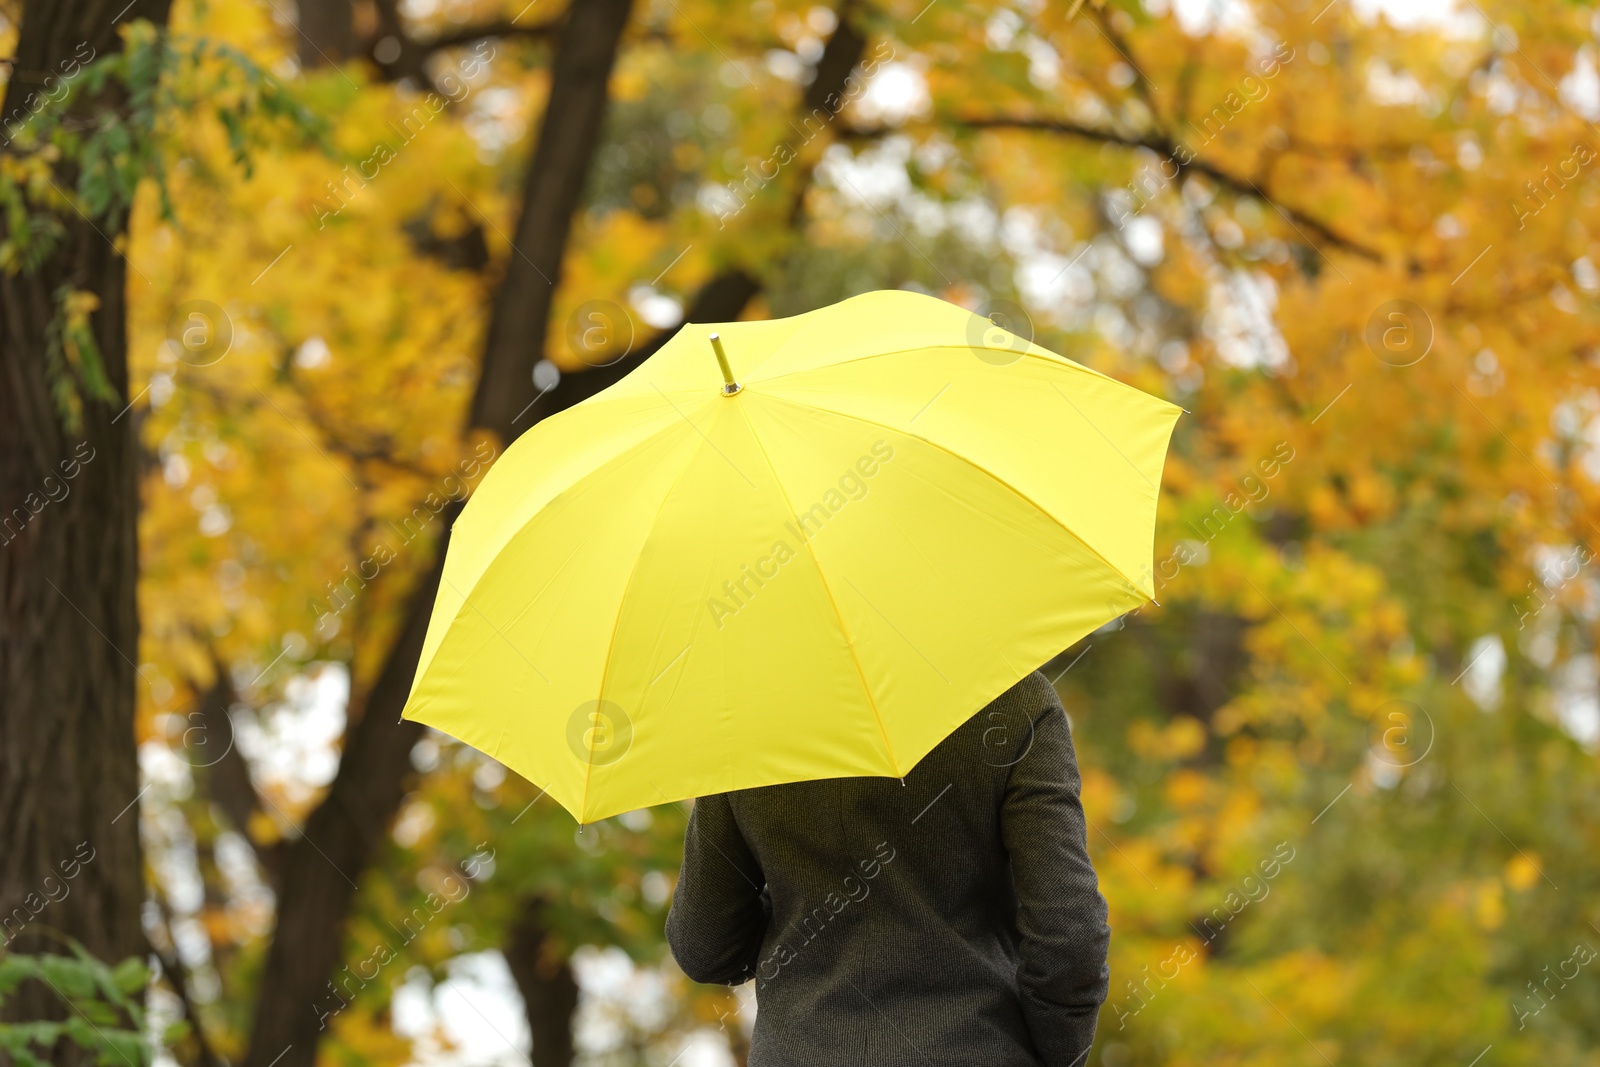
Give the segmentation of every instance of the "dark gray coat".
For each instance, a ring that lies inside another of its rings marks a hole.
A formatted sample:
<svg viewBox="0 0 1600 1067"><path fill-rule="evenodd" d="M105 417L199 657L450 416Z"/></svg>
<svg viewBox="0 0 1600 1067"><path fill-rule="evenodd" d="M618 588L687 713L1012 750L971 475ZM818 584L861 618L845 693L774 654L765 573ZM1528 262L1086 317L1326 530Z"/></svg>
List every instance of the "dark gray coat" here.
<svg viewBox="0 0 1600 1067"><path fill-rule="evenodd" d="M1066 720L1053 686L1036 671L975 715L926 756L904 779L861 777L794 783L709 796L697 801L687 831L684 862L666 926L671 951L686 974L697 981L734 984L754 979L758 1004L750 1067L891 1067L1082 1067L1093 1039L1099 1007L1107 996L1108 913L1087 853L1078 769Z"/></svg>

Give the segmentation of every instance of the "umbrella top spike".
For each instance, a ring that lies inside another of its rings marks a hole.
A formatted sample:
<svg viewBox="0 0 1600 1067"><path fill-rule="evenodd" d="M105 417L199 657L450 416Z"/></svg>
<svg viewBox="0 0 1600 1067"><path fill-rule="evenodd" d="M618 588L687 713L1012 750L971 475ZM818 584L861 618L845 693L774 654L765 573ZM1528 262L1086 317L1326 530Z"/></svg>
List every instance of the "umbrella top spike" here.
<svg viewBox="0 0 1600 1067"><path fill-rule="evenodd" d="M722 389L723 396L731 396L741 391L742 387L735 379L725 352L722 345L719 333L713 332L708 336L722 373L725 383Z"/></svg>

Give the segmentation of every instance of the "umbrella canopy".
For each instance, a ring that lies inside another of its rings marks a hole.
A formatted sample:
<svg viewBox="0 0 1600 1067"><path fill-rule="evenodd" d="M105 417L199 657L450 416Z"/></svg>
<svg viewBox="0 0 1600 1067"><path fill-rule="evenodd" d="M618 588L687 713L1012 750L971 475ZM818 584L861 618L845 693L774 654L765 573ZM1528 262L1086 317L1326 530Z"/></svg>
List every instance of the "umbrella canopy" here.
<svg viewBox="0 0 1600 1067"><path fill-rule="evenodd" d="M406 714L478 748L546 790L581 822L696 795L791 781L858 775L902 776L958 724L1075 640L1153 597L1153 531L1164 455L1179 408L1014 336L954 304L910 292L876 291L792 319L689 325L617 385L533 427L499 458L457 520Z"/></svg>

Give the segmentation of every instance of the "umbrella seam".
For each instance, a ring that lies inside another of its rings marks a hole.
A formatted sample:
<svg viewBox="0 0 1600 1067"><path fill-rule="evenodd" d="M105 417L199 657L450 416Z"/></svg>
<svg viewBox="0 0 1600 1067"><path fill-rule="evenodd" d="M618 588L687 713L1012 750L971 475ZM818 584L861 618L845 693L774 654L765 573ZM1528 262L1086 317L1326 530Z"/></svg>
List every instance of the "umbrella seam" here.
<svg viewBox="0 0 1600 1067"><path fill-rule="evenodd" d="M582 475L560 489L522 521L501 541L501 547L494 550L494 558L484 566L465 593L460 593L460 587L455 587L462 598L462 603L450 617L438 643L424 661L420 655L417 671L413 678L413 687L445 643L472 597L483 583L504 547L523 534L535 521L544 516L561 497L573 491L582 481L591 478L601 470L628 462L658 443L661 437L679 425L674 422L607 457L600 463L587 469ZM441 582L449 579L450 575L441 569ZM445 564L447 568L451 558L447 550ZM430 615L430 630L434 621ZM544 425L547 419L537 425Z"/></svg>
<svg viewBox="0 0 1600 1067"><path fill-rule="evenodd" d="M1040 352L1027 351L1022 354L1044 361L1071 371L1082 372L1138 393L1147 398L1158 402L1179 411L1184 410L1170 402L1142 391L1115 378L1066 358L1057 356L1045 350ZM950 345L926 345L912 348L870 355L814 367L802 368L766 379L751 379L750 384L766 384L805 374L839 367L881 356L890 356L937 349L964 349L972 346ZM1104 437L1104 433L1079 410L1078 414ZM766 393L765 395L773 396L777 399L789 399L777 394ZM1076 409L1076 405L1064 394L1061 394L1065 400ZM1053 381L1050 386L1060 394L1060 388ZM799 404L804 402L791 399L790 402ZM826 411L832 409L815 408ZM1159 489L1154 495L1159 495ZM1149 484L1148 479L1143 479Z"/></svg>
<svg viewBox="0 0 1600 1067"><path fill-rule="evenodd" d="M640 559L661 514L678 485L709 442L709 438L702 433L701 438L662 496L655 513L645 528L645 534L630 566L629 574L622 588L601 674L597 703L597 709L604 704L606 686L616 635L629 591L638 569ZM580 812L586 814L588 790L593 767L593 738L592 731L585 768L584 783L579 806Z"/></svg>
<svg viewBox="0 0 1600 1067"><path fill-rule="evenodd" d="M902 775L899 762L889 738L870 686L867 680L852 638L845 624L820 562L808 540L801 540L815 569L861 682L883 742L886 754L890 760L897 776ZM752 438L767 465L786 507L790 514L795 514L794 506L780 477L747 413L741 411Z"/></svg>
<svg viewBox="0 0 1600 1067"><path fill-rule="evenodd" d="M847 419L893 431L919 441L946 454L986 476L1014 493L1083 546L1144 599L1151 599L1142 593L1138 585L1080 534L1072 529L1027 494L999 475L971 459L919 434L892 425L845 412L838 411L767 393L763 395L777 401L812 411Z"/></svg>

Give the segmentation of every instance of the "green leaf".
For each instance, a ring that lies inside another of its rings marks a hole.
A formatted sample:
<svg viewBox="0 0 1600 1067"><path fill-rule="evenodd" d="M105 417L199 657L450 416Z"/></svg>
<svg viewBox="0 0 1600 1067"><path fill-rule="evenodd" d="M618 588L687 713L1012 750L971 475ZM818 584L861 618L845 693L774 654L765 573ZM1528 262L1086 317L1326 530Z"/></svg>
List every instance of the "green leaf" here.
<svg viewBox="0 0 1600 1067"><path fill-rule="evenodd" d="M137 957L129 957L116 966L112 973L112 980L119 991L129 996L141 991L148 985L151 976L148 968L143 960Z"/></svg>
<svg viewBox="0 0 1600 1067"><path fill-rule="evenodd" d="M39 972L37 961L31 956L9 954L0 958L0 998L17 988L21 982L30 977L36 977Z"/></svg>
<svg viewBox="0 0 1600 1067"><path fill-rule="evenodd" d="M75 958L52 955L38 956L41 977L61 996L71 999L92 997L96 991L94 976Z"/></svg>
<svg viewBox="0 0 1600 1067"><path fill-rule="evenodd" d="M115 1030L106 1033L101 1044L103 1050L96 1062L113 1066L120 1064L148 1064L151 1059L151 1049L138 1033L125 1030Z"/></svg>

